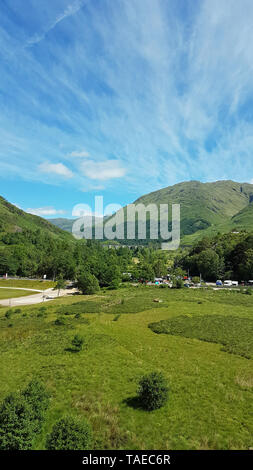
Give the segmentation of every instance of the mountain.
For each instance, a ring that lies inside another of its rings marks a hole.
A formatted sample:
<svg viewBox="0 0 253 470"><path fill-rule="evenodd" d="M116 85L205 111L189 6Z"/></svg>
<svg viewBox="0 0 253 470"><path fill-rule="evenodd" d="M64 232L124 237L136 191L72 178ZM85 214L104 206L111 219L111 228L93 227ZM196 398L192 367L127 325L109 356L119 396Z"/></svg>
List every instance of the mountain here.
<svg viewBox="0 0 253 470"><path fill-rule="evenodd" d="M211 236L218 232L225 233L230 231L243 230L253 230L253 185L246 183L239 183L231 181L220 181L209 183L202 183L198 181L190 181L176 184L145 195L137 199L133 204L143 204L146 206L150 204L168 204L170 210L172 204L181 204L181 236L183 244L190 245L196 240L205 236ZM51 219L51 222L65 230L71 231L73 222L71 219ZM123 240L123 243L133 244L133 240ZM149 223L147 223L147 235L149 232ZM147 220L149 220L149 213L147 213ZM124 210L126 214L126 206Z"/></svg>
<svg viewBox="0 0 253 470"><path fill-rule="evenodd" d="M65 238L70 238L71 236L45 219L35 215L29 214L10 203L7 200L0 196L0 233L20 233L27 229L35 232L39 229L56 237Z"/></svg>
<svg viewBox="0 0 253 470"><path fill-rule="evenodd" d="M75 220L76 219L60 218L56 218L52 219L47 219L54 225L59 228L68 232L72 232L72 227Z"/></svg>
<svg viewBox="0 0 253 470"><path fill-rule="evenodd" d="M139 198L135 203L143 203L145 206L152 203L159 204L165 203L170 204L181 204L181 234L184 242L191 243L194 239L220 232L227 232L231 230L242 229L248 229L253 230L253 199L253 185L246 183L239 183L231 181L219 181L211 183L203 183L196 181L190 181L177 184L148 194Z"/></svg>

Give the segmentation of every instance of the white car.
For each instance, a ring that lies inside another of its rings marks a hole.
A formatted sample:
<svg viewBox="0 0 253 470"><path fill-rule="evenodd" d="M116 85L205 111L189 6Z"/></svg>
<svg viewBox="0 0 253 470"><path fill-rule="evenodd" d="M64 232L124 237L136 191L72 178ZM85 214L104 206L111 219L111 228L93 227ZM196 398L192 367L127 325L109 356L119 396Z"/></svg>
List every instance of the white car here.
<svg viewBox="0 0 253 470"><path fill-rule="evenodd" d="M230 280L225 280L224 283L224 287L232 287L233 285L232 281Z"/></svg>

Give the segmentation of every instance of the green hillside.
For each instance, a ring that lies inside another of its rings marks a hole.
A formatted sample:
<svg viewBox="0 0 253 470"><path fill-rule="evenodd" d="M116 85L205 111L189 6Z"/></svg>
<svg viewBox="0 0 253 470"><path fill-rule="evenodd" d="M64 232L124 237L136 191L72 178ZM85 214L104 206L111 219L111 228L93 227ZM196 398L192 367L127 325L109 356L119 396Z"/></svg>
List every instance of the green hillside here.
<svg viewBox="0 0 253 470"><path fill-rule="evenodd" d="M147 194L137 199L133 204L143 204L147 206L150 204L169 204L169 209L174 204L181 204L181 236L183 244L190 245L204 236L212 236L219 232L224 233L235 230L253 230L253 184L243 183L243 184L231 181L219 181L211 183L203 183L196 181L184 182ZM58 218L49 220L54 224L64 230L71 232L73 223L73 219ZM123 240L123 244L133 244L132 240ZM149 222L147 225L147 238L149 241ZM149 220L149 213L147 213L147 220ZM141 244L145 244L145 241L140 241ZM136 234L137 232L137 220L136 222ZM126 223L125 225L125 236L126 234Z"/></svg>
<svg viewBox="0 0 253 470"><path fill-rule="evenodd" d="M69 238L70 236L65 232L51 223L47 220L37 216L29 214L13 205L6 200L0 196L0 233L21 233L25 230L29 230L33 232L37 231L38 229L55 236L62 238Z"/></svg>
<svg viewBox="0 0 253 470"><path fill-rule="evenodd" d="M208 229L210 226L215 228L219 226L226 229L234 228L236 224L236 219L233 224L231 218L233 217L248 206L251 200L253 193L253 185L247 184L242 184L231 181L220 181L212 183L201 183L197 181L185 182L153 192L138 199L135 203L142 203L146 205L152 203L160 204L164 203L171 204L181 204L181 227L182 235L190 235ZM251 227L253 229L253 220Z"/></svg>
<svg viewBox="0 0 253 470"><path fill-rule="evenodd" d="M238 228L243 228L247 229L252 230L253 222L253 202L252 202L234 216L232 218L232 223Z"/></svg>

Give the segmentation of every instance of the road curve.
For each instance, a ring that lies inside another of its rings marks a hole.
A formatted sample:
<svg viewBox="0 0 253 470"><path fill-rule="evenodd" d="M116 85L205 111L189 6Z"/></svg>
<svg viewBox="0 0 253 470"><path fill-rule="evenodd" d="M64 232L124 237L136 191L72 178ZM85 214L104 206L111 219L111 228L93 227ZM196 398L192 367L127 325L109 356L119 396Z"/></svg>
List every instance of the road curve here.
<svg viewBox="0 0 253 470"><path fill-rule="evenodd" d="M53 290L53 288L49 288L49 289L42 291L36 292L38 293L33 295L22 297L4 299L0 300L0 305L5 306L12 307L30 305L48 302L55 299L59 297L58 295L58 291L57 290ZM78 291L75 289L62 289L60 292L60 297L68 295L72 295ZM20 289L23 290L30 290L32 291L34 289ZM46 298L48 295L49 299Z"/></svg>

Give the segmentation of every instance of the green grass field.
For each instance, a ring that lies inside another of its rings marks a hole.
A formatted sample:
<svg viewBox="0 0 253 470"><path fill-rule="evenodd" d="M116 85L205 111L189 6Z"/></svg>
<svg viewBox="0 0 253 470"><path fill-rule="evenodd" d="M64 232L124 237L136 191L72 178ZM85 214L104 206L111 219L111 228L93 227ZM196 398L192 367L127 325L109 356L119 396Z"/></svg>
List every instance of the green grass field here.
<svg viewBox="0 0 253 470"><path fill-rule="evenodd" d="M6 279L1 279L0 282L0 287L12 287L25 288L32 289L45 290L49 288L54 287L55 283L52 281L29 280L15 279L10 279L4 280Z"/></svg>
<svg viewBox="0 0 253 470"><path fill-rule="evenodd" d="M102 291L99 295L70 297L53 301L46 305L45 314L42 306L21 307L21 313L13 313L10 320L4 317L6 309L0 309L0 341L1 365L0 400L12 391L22 389L33 377L37 377L46 385L52 397L43 432L36 442L35 449L44 449L45 437L56 420L66 414L85 416L92 426L94 435L93 448L100 449L246 449L253 447L253 360L240 355L247 342L245 322L252 321L253 297L234 292L203 290L174 290L151 287L130 287L113 291ZM148 412L140 408L135 398L138 379L144 374L155 370L162 371L167 378L170 387L169 400L166 406L156 411ZM180 331L157 335L148 325L161 321L172 321ZM76 333L82 334L85 341L84 349L78 353L70 352L71 340ZM209 329L204 325L212 325L212 317L216 326L213 330L212 338L206 336ZM232 326L233 335L225 335L227 321ZM233 347L235 329L238 329L237 349ZM55 325L56 318L65 318L62 325ZM220 329L224 334L213 335ZM224 335L226 339L226 352L224 348ZM163 302L153 302L158 298Z"/></svg>
<svg viewBox="0 0 253 470"><path fill-rule="evenodd" d="M19 290L11 289L5 288L7 289L0 289L0 298L1 300L6 299L20 297L27 296L33 294L35 294L35 292L28 291L24 290Z"/></svg>

